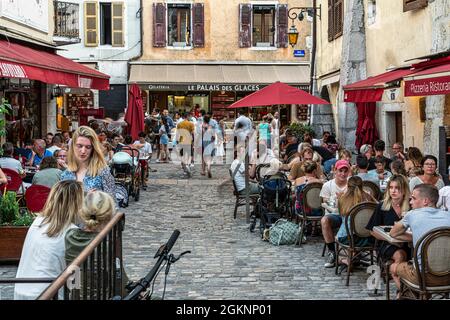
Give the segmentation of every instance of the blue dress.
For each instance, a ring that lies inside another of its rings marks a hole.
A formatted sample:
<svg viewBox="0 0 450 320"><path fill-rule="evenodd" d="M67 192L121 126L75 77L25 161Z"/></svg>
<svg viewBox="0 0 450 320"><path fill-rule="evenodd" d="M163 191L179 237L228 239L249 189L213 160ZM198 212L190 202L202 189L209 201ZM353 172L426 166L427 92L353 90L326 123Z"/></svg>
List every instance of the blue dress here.
<svg viewBox="0 0 450 320"><path fill-rule="evenodd" d="M167 133L164 125L162 125L159 132L160 134L160 144L164 145L168 145L169 141L168 135Z"/></svg>
<svg viewBox="0 0 450 320"><path fill-rule="evenodd" d="M106 167L101 169L98 175L94 177L86 173L86 174L83 180L83 188L85 192L87 192L93 189L106 192L106 193L110 194L117 204L115 184L115 180L110 171L110 167ZM71 171L67 169L61 175L61 181L68 180L76 180L76 173Z"/></svg>

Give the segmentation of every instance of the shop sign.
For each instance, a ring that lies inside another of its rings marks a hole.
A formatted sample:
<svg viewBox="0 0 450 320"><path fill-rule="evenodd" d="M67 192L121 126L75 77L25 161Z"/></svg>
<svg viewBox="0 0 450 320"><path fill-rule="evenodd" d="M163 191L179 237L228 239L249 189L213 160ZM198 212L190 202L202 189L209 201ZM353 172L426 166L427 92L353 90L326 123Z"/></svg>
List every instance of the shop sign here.
<svg viewBox="0 0 450 320"><path fill-rule="evenodd" d="M258 91L270 84L194 84L190 85L174 84L149 84L145 87L150 91L218 91L241 92L251 92ZM292 86L303 90L308 91L309 85L294 85Z"/></svg>
<svg viewBox="0 0 450 320"><path fill-rule="evenodd" d="M405 81L405 96L416 96L439 95L444 95L450 93L450 76L440 77L423 79L415 80Z"/></svg>
<svg viewBox="0 0 450 320"><path fill-rule="evenodd" d="M194 85L189 85L187 90L190 91L256 91L260 90L260 85L250 84L229 85L211 84L198 84Z"/></svg>
<svg viewBox="0 0 450 320"><path fill-rule="evenodd" d="M17 64L5 63L1 62L3 63L0 63L0 76L14 78L28 78L26 73L23 67Z"/></svg>

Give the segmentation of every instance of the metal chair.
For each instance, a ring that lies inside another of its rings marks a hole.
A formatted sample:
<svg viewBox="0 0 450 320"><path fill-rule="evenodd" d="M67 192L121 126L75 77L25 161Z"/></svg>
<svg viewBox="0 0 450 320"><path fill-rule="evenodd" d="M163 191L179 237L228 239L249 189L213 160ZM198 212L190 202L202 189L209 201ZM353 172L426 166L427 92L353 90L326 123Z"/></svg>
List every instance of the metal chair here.
<svg viewBox="0 0 450 320"><path fill-rule="evenodd" d="M321 201L320 194L323 184L319 182L315 182L306 185L300 193L301 194L296 194L296 203L298 201L297 196L302 196L302 206L300 212L294 211L300 221L299 222L299 229L300 227L299 237L296 241L300 247L303 241L303 237L307 223L311 222L316 224L321 222L320 221L323 216L323 210L321 205ZM319 209L322 211L322 215L318 216L311 216L306 214L315 209Z"/></svg>
<svg viewBox="0 0 450 320"><path fill-rule="evenodd" d="M237 189L237 187L234 179L232 170L230 169L229 168L229 172L233 185L233 193L236 199L235 203L234 214L234 219L236 219L237 215L237 211L238 207L246 205L246 197L245 193L240 193ZM251 203L254 207L259 197L259 194L251 194L249 195Z"/></svg>
<svg viewBox="0 0 450 320"><path fill-rule="evenodd" d="M400 277L401 285L399 295L399 299L414 299L427 300L437 296L440 296L448 299L450 292L450 227L441 227L432 230L419 239L414 249L413 258L414 267L417 272L417 284ZM429 284L428 276L432 276L442 278L442 284L438 286L433 286Z"/></svg>
<svg viewBox="0 0 450 320"><path fill-rule="evenodd" d="M46 186L40 185L32 185L26 190L25 195L26 207L30 212L35 213L42 211L43 207L44 207L51 189Z"/></svg>
<svg viewBox="0 0 450 320"><path fill-rule="evenodd" d="M353 262L358 258L360 258L370 255L370 261L373 265L374 255L374 244L358 246L357 241L361 239L368 239L372 237L369 230L365 228L374 212L376 208L377 204L373 202L362 202L352 207L349 213L345 218L342 223L345 223L345 226L347 234L347 243L341 243L336 236L336 259L335 264L336 266L335 273L338 274L339 262L339 256L341 252L346 257L348 261L346 281L346 286L349 285L350 274L353 266Z"/></svg>

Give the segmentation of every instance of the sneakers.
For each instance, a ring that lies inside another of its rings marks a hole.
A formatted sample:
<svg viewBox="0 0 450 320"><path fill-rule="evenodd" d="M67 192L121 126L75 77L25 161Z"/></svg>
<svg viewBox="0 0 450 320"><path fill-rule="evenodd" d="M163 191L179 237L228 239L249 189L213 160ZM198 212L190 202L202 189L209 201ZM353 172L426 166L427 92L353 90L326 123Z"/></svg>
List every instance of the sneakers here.
<svg viewBox="0 0 450 320"><path fill-rule="evenodd" d="M327 262L324 265L325 268L331 268L335 267L335 261L336 257L335 252L330 252L332 251L328 252Z"/></svg>

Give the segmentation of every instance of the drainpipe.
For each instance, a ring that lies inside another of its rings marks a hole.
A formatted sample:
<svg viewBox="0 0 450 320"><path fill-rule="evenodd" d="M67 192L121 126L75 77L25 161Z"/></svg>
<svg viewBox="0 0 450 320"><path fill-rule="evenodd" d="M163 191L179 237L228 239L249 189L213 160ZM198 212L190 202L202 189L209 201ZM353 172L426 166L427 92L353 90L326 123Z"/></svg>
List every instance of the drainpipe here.
<svg viewBox="0 0 450 320"><path fill-rule="evenodd" d="M317 6L316 0L313 0L313 8L314 8L312 32L312 44L310 70L310 94L314 95L315 77L315 70L316 48L317 28L316 24L317 18L316 4ZM312 104L307 107L309 108L308 112L309 116L308 121L308 125L311 125L311 118Z"/></svg>
<svg viewBox="0 0 450 320"><path fill-rule="evenodd" d="M139 32L141 37L140 42L140 53L137 55L129 59L131 60L128 61L133 61L138 60L142 57L143 53L143 33L142 35L143 29L143 15L142 17L143 9L143 0L140 0L140 7L138 11L137 10L136 15L139 14L140 22L140 28ZM129 78L131 66L129 62L128 65L128 78Z"/></svg>

